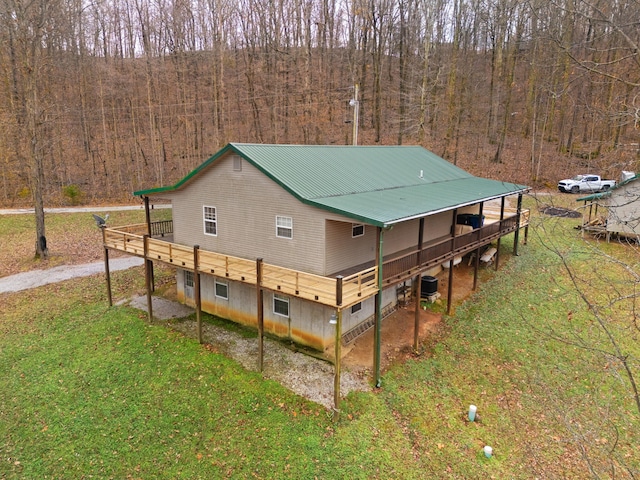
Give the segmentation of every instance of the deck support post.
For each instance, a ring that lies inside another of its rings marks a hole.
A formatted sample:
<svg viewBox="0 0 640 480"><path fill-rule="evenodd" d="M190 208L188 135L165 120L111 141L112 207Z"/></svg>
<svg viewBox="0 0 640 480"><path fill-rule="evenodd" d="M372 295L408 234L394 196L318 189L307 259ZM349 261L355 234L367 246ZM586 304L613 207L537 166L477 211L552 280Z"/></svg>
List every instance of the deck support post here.
<svg viewBox="0 0 640 480"><path fill-rule="evenodd" d="M375 319L374 342L374 372L375 388L381 388L381 337L382 307L382 283L383 273L382 269L383 263L383 243L384 235L382 227L377 227L377 243L376 247L377 277L377 292L375 298Z"/></svg>
<svg viewBox="0 0 640 480"><path fill-rule="evenodd" d="M258 341L258 368L261 373L263 370L264 346L264 315L263 292L261 287L262 279L262 275L263 259L259 257L256 261L256 291L257 313Z"/></svg>
<svg viewBox="0 0 640 480"><path fill-rule="evenodd" d="M450 264L448 271L449 275L448 282L447 315L451 314L452 307L453 285L453 259L451 259Z"/></svg>
<svg viewBox="0 0 640 480"><path fill-rule="evenodd" d="M478 276L479 261L480 255L480 246L474 251L474 273L473 288L474 292L477 288ZM480 227L478 230L476 241L479 243L481 239L481 230L484 225L483 216L484 202L481 202L479 209Z"/></svg>
<svg viewBox="0 0 640 480"><path fill-rule="evenodd" d="M144 199L145 215L145 219L147 227L147 234L150 238L152 235L150 214L149 197L145 195ZM153 264L151 261L150 268L150 272L151 288L152 292L155 291L155 286L154 273ZM146 258L146 252L145 255Z"/></svg>
<svg viewBox="0 0 640 480"><path fill-rule="evenodd" d="M194 266L193 270L194 278L194 297L196 309L197 333L199 343L203 344L202 327L202 313L201 292L201 288L199 268L199 245L194 245L193 250L193 260Z"/></svg>
<svg viewBox="0 0 640 480"><path fill-rule="evenodd" d="M342 325L342 308L341 310L343 291L343 277L339 275L336 279L336 304L338 308L337 311L335 339L334 386L334 407L333 418L336 422L339 418L340 389L341 369L341 347Z"/></svg>
<svg viewBox="0 0 640 480"><path fill-rule="evenodd" d="M145 218L146 223L147 227L147 233L150 237L152 235L151 228L150 211L149 202L149 198L150 197L146 196L142 198L144 198Z"/></svg>
<svg viewBox="0 0 640 480"><path fill-rule="evenodd" d="M417 352L419 344L419 328L420 310L421 288L421 275L419 274L413 279L414 284L413 289L415 301L414 336L414 351ZM419 221L418 249L417 260L417 267L419 270L423 262L421 261L424 236L424 216Z"/></svg>
<svg viewBox="0 0 640 480"><path fill-rule="evenodd" d="M495 262L494 271L498 271L499 267L500 253L500 248L502 235L497 240L497 249L495 257ZM505 198L504 195L501 199L500 222L499 220L500 228L501 232L503 228L504 217L505 205Z"/></svg>
<svg viewBox="0 0 640 480"><path fill-rule="evenodd" d="M453 214L451 230L451 251L453 255L449 261L449 266L448 271L449 275L448 282L447 305L447 315L450 315L451 313L453 290L453 273L456 243L456 235L457 213L457 208L452 211Z"/></svg>
<svg viewBox="0 0 640 480"><path fill-rule="evenodd" d="M109 306L113 306L112 293L110 274L109 263L109 252L108 247L104 244L106 244L105 237L105 227L103 226L101 227L103 239L104 257L105 273L106 279L107 291Z"/></svg>
<svg viewBox="0 0 640 480"><path fill-rule="evenodd" d="M415 301L414 302L415 306L414 321L414 339L413 346L414 352L418 352L419 342L419 330L421 302L421 275L417 275L413 280L414 285L413 289Z"/></svg>
<svg viewBox="0 0 640 480"><path fill-rule="evenodd" d="M152 261L148 257L148 242L149 236L145 234L143 237L144 254L145 272L145 283L147 294L147 298L148 318L151 322L153 318L152 307L152 282L151 278L152 274L151 270L152 268Z"/></svg>
<svg viewBox="0 0 640 480"><path fill-rule="evenodd" d="M517 227L514 234L514 256L519 256L518 249L519 238L520 228L520 223L522 204L522 192L518 196L516 216Z"/></svg>

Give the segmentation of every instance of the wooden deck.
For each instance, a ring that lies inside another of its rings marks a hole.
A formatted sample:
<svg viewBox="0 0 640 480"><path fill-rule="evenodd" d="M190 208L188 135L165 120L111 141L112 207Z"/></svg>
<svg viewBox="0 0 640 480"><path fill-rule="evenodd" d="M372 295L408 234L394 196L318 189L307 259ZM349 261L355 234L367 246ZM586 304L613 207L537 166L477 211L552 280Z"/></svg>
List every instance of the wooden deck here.
<svg viewBox="0 0 640 480"><path fill-rule="evenodd" d="M258 276L258 261L235 257L185 246L148 236L148 228L146 223L103 229L103 241L104 247L169 265L248 284L256 285ZM420 250L416 249L399 253L394 258L386 259L383 264L383 286L399 283L441 263L475 250L501 237L528 225L529 210L521 212L519 224L517 220L517 212L504 210L507 216L500 222L500 212L485 212L485 225L466 234L446 238L428 244ZM337 277L324 277L261 262L261 273L260 284L262 288L338 308L346 308L376 294L378 281L378 266L366 265L354 273ZM152 225L152 233L159 236L167 233L171 226L167 224L160 227Z"/></svg>

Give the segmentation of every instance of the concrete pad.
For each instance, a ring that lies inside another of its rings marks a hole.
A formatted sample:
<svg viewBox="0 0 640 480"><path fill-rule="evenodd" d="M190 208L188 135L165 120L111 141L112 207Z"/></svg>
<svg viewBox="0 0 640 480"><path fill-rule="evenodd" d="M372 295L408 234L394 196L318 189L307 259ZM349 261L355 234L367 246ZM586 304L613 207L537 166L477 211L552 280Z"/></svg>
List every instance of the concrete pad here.
<svg viewBox="0 0 640 480"><path fill-rule="evenodd" d="M33 270L0 278L0 293L5 293L16 292L38 287L45 285L75 278L83 277L101 273L104 273L104 262L96 262L92 263L75 265L64 265L45 270ZM132 257L110 259L109 264L110 271L124 270L133 267L143 265L143 258Z"/></svg>
<svg viewBox="0 0 640 480"><path fill-rule="evenodd" d="M152 303L153 317L160 320L167 320L187 317L195 312L195 310L183 304L160 297L152 295ZM143 311L148 313L146 296L138 296L131 299L129 306Z"/></svg>

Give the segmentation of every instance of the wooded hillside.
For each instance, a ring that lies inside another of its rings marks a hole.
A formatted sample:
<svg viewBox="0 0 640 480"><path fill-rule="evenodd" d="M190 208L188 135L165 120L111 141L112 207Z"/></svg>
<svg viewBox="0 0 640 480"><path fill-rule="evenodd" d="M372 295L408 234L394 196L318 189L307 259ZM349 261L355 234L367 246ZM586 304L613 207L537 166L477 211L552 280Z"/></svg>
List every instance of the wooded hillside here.
<svg viewBox="0 0 640 480"><path fill-rule="evenodd" d="M0 0L0 205L32 204L32 193L40 187L46 205L83 201L127 201L134 190L174 183L228 142L352 144L355 109L358 113L358 144L420 144L475 174L535 185L554 185L560 176L587 170L617 179L621 170L638 170L640 4L636 1L460 0L110 0L102 3L83 0Z"/></svg>

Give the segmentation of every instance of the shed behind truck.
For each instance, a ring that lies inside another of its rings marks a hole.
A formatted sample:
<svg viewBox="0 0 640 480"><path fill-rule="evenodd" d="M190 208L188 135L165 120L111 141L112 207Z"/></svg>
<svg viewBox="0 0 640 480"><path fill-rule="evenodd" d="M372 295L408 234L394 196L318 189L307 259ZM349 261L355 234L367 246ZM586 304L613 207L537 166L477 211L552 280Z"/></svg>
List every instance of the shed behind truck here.
<svg viewBox="0 0 640 480"><path fill-rule="evenodd" d="M580 198L576 201L584 202L583 230L597 235L605 234L608 241L612 235L640 240L640 187L639 176L635 172L623 171L616 186L608 191L594 194Z"/></svg>

